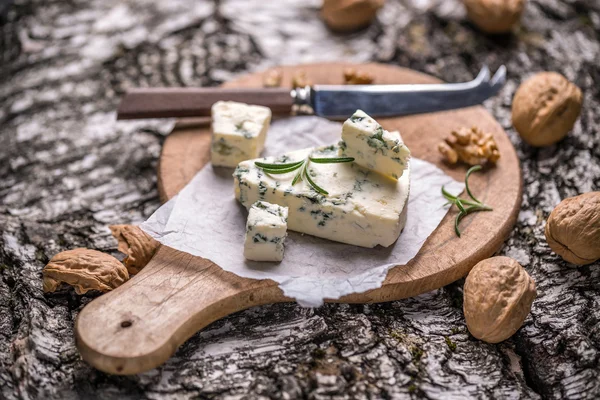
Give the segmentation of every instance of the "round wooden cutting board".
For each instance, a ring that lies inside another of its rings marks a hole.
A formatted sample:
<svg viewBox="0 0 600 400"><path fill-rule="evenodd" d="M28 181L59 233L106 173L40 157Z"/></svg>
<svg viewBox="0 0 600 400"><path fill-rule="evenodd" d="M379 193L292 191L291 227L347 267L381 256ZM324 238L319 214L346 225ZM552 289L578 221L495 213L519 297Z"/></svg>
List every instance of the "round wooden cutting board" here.
<svg viewBox="0 0 600 400"><path fill-rule="evenodd" d="M245 279L224 271L210 261L162 246L149 264L136 276L117 289L98 298L83 309L76 322L77 342L83 358L98 369L114 374L133 374L153 368L166 361L185 340L210 323L228 314L257 305L288 301L274 281ZM517 155L503 129L483 107L478 106L458 110L378 120L385 129L400 131L413 156L432 162L458 181L463 180L467 168L463 166L452 167L444 163L437 149L437 144L455 128L475 126L493 134L502 155L496 166L472 175L470 181L471 188L480 199L494 208L492 212L470 214L461 222L462 238L456 237L453 226L456 210L452 209L426 242L417 256L406 265L392 268L381 288L330 301L359 303L382 302L414 296L446 285L466 275L477 262L490 256L499 249L515 223L521 203L522 180ZM178 193L209 160L210 128L206 121L179 123L164 143L158 172L160 196L165 202ZM314 84L343 84L343 69L352 66L375 75L376 84L407 83L439 83L437 79L411 70L387 65L331 63L281 67L284 84L288 84L295 72L303 70ZM258 72L227 83L227 87L261 87L264 74Z"/></svg>

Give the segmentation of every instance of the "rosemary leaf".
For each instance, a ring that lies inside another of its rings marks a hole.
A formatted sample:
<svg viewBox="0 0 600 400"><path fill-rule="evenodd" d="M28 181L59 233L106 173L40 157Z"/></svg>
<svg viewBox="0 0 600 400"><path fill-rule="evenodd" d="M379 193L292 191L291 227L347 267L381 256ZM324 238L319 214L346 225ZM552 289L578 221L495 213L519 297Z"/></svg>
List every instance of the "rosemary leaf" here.
<svg viewBox="0 0 600 400"><path fill-rule="evenodd" d="M473 206L475 209L472 211L493 211L493 208L484 204L483 204L479 206Z"/></svg>
<svg viewBox="0 0 600 400"><path fill-rule="evenodd" d="M472 200L461 198L461 202L463 205L472 206L481 206L482 203L472 201Z"/></svg>
<svg viewBox="0 0 600 400"><path fill-rule="evenodd" d="M461 232L459 228L459 224L461 219L466 215L466 212L461 211L457 216L455 220L455 227L454 225L456 235L460 238L461 236Z"/></svg>
<svg viewBox="0 0 600 400"><path fill-rule="evenodd" d="M305 164L303 170L303 175L305 179L306 177L307 182L312 186L314 190L321 194L326 195L330 194L329 193L314 182L307 171L308 164Z"/></svg>
<svg viewBox="0 0 600 400"><path fill-rule="evenodd" d="M331 158L316 158L308 157L311 162L326 164L324 163L342 163L353 162L355 158L351 157L347 157Z"/></svg>
<svg viewBox="0 0 600 400"><path fill-rule="evenodd" d="M460 199L457 198L455 202L455 204L460 211L462 213L466 213L466 211Z"/></svg>
<svg viewBox="0 0 600 400"><path fill-rule="evenodd" d="M291 185L293 186L299 181L302 179L302 175L303 169L300 169L292 181Z"/></svg>
<svg viewBox="0 0 600 400"><path fill-rule="evenodd" d="M454 202L457 198L456 196L452 195L448 192L446 191L444 186L442 186L442 193L443 195L449 202L454 203Z"/></svg>
<svg viewBox="0 0 600 400"><path fill-rule="evenodd" d="M262 168L264 172L268 173L269 174L283 174L288 173L294 171L300 167L302 166L300 165L296 166L295 166L287 168L271 169L273 168Z"/></svg>
<svg viewBox="0 0 600 400"><path fill-rule="evenodd" d="M475 202L480 203L481 203L472 193L470 190L468 183L469 176L474 172L478 171L482 169L482 165L478 165L471 167L467 172L465 178L465 185L467 193Z"/></svg>
<svg viewBox="0 0 600 400"><path fill-rule="evenodd" d="M261 168L266 169L264 168L271 169L283 169L290 168L294 167L297 168L302 165L305 161L306 160L301 160L301 161L290 163L279 164L267 163L259 162L255 162L255 165Z"/></svg>

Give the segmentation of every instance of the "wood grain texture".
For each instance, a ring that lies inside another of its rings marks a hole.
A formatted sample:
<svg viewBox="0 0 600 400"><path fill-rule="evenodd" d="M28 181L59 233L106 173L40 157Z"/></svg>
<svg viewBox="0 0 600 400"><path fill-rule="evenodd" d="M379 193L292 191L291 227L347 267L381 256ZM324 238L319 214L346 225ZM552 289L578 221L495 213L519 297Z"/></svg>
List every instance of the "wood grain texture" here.
<svg viewBox="0 0 600 400"><path fill-rule="evenodd" d="M224 271L209 261L168 248L162 248L141 273L116 290L101 297L83 309L76 323L78 346L84 359L101 370L117 374L132 374L150 369L166 361L181 344L198 330L226 315L255 305L288 301L272 280L259 281L241 278ZM380 120L385 129L399 129L414 156L434 163L458 180L462 180L467 168L446 166L437 151L437 143L453 129L473 125L493 134L502 156L496 166L472 176L470 182L474 193L495 209L492 213L471 214L462 221L463 234L460 239L455 236L453 225L456 210L451 210L425 244L417 256L406 265L391 269L381 288L331 301L357 303L383 302L414 296L448 284L467 274L474 264L497 251L515 223L521 202L522 182L518 159L514 149L500 125L481 106L466 109ZM172 198L209 160L210 131L206 121L180 123L165 141L159 164L159 189L163 201ZM294 71L305 70L313 83L342 83L343 71L349 64L334 63L283 67L283 82L289 82ZM375 75L378 83L436 83L436 79L407 69L377 64L366 64L359 67ZM253 74L229 83L227 87L252 87L261 85L263 74Z"/></svg>

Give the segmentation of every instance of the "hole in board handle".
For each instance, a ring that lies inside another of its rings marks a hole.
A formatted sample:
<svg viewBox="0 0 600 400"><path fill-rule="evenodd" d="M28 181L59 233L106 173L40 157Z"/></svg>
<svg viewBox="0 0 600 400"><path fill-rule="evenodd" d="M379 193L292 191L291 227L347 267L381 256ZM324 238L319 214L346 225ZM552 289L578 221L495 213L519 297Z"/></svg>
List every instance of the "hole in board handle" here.
<svg viewBox="0 0 600 400"><path fill-rule="evenodd" d="M126 320L121 322L121 327L123 328L127 328L132 326L133 322L129 320Z"/></svg>

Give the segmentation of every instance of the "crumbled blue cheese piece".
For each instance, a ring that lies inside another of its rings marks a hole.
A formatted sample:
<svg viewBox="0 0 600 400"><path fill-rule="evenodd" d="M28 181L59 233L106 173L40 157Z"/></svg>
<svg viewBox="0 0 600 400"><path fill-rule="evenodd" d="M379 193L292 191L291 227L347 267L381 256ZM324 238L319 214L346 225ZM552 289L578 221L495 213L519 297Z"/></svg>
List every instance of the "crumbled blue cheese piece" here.
<svg viewBox="0 0 600 400"><path fill-rule="evenodd" d="M409 194L409 180L410 174L408 168L398 181L361 167L354 163L309 164L308 173L317 184L329 192L327 196L317 193L304 179L292 187L291 183L296 172L278 175L269 175L255 165L255 161L270 163L289 163L304 160L310 153L314 157L337 157L339 147L333 146L295 151L277 158L271 157L258 160L250 160L240 163L234 172L236 197L246 208L250 208L256 201L264 201L289 207L288 229L339 242L365 247L389 246L397 240L406 222L406 205Z"/></svg>
<svg viewBox="0 0 600 400"><path fill-rule="evenodd" d="M284 252L284 241L287 235L287 230L288 208L262 201L256 201L250 208L246 228L246 234L244 248L244 255L246 259L256 261L279 261L283 260Z"/></svg>
<svg viewBox="0 0 600 400"><path fill-rule="evenodd" d="M357 110L343 125L342 132L342 142L340 142L340 155L346 157L354 157L356 164L393 178L399 179L407 167L410 156L410 152L408 148L403 142L399 132L395 131L389 132L383 129L381 125L361 110Z"/></svg>
<svg viewBox="0 0 600 400"><path fill-rule="evenodd" d="M266 107L228 101L219 101L212 106L212 130L211 161L214 166L235 167L241 161L259 157L264 145L271 118L271 110Z"/></svg>

